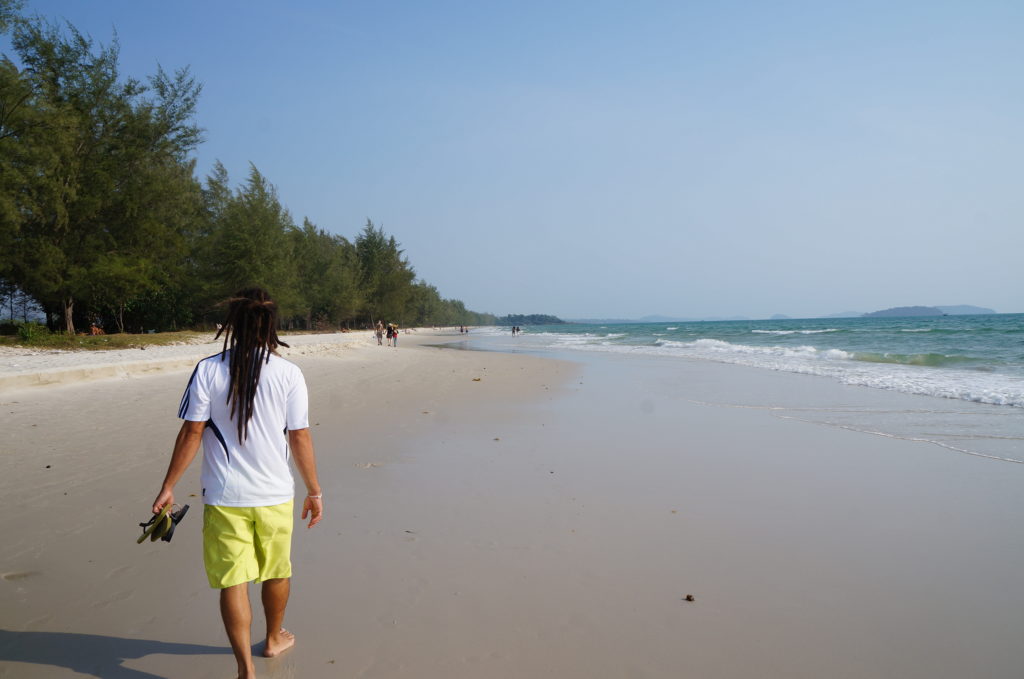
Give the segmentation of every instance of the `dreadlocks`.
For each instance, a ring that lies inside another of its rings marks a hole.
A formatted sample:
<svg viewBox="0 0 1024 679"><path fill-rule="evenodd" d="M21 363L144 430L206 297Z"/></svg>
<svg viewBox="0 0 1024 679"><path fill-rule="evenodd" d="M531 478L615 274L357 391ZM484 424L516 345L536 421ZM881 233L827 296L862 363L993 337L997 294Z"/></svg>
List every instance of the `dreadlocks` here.
<svg viewBox="0 0 1024 679"><path fill-rule="evenodd" d="M280 346L290 346L279 340L276 331L277 314L276 305L266 290L257 287L242 289L226 301L228 308L227 318L215 337L215 341L222 333L225 337L220 361L225 359L230 348L230 386L226 403L231 405L230 416L236 423L240 442L246 440L248 423L253 414L255 394L259 383L262 365L269 362L269 356Z"/></svg>

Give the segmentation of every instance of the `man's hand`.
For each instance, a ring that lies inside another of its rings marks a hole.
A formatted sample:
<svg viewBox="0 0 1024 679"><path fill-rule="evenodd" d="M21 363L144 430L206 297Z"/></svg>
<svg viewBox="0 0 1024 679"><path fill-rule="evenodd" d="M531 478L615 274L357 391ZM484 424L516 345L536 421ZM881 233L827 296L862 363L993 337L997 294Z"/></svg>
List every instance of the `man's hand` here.
<svg viewBox="0 0 1024 679"><path fill-rule="evenodd" d="M315 525L320 522L323 514L323 502L322 498L314 498L306 496L303 505L303 511L301 516L302 520L306 519L308 515L312 515L307 528L311 528Z"/></svg>
<svg viewBox="0 0 1024 679"><path fill-rule="evenodd" d="M173 490L169 489L162 489L155 500L152 507L152 514L159 514L162 509L165 506L174 504L174 499Z"/></svg>
<svg viewBox="0 0 1024 679"><path fill-rule="evenodd" d="M311 528L321 520L323 511L322 489L317 478L315 456L309 427L298 430L289 430L288 435L292 458L303 479L307 492L303 505L302 520L312 515L307 528Z"/></svg>

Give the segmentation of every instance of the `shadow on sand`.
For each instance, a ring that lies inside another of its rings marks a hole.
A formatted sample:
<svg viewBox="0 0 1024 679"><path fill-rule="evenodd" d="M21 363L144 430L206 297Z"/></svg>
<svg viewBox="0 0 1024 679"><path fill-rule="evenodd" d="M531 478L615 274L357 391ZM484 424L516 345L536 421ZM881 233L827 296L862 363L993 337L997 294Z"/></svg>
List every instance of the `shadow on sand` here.
<svg viewBox="0 0 1024 679"><path fill-rule="evenodd" d="M0 629L0 662L6 661L65 667L81 674L102 679L167 679L161 676L129 668L122 665L123 660L140 658L154 654L181 655L232 655L228 646L221 647L73 633L24 631L20 632Z"/></svg>

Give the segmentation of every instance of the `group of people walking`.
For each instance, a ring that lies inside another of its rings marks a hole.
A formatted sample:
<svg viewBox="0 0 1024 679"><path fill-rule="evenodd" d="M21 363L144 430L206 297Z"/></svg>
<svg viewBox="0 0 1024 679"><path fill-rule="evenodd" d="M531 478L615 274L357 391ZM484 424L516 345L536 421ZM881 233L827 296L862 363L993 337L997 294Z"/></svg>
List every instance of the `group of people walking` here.
<svg viewBox="0 0 1024 679"><path fill-rule="evenodd" d="M376 339L379 346L382 346L386 337L388 347L393 347L397 348L398 337L399 333L398 326L392 323L390 323L385 327L382 321L378 320L375 330Z"/></svg>

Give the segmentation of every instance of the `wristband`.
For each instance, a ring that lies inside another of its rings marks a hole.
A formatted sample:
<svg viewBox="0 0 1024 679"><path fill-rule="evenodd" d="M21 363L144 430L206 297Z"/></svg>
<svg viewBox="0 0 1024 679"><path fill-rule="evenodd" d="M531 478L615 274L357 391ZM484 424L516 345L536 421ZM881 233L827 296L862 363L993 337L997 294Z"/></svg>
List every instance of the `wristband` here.
<svg viewBox="0 0 1024 679"><path fill-rule="evenodd" d="M307 498L312 499L318 500L322 500L323 494L321 493L322 494L314 495L307 495Z"/></svg>

